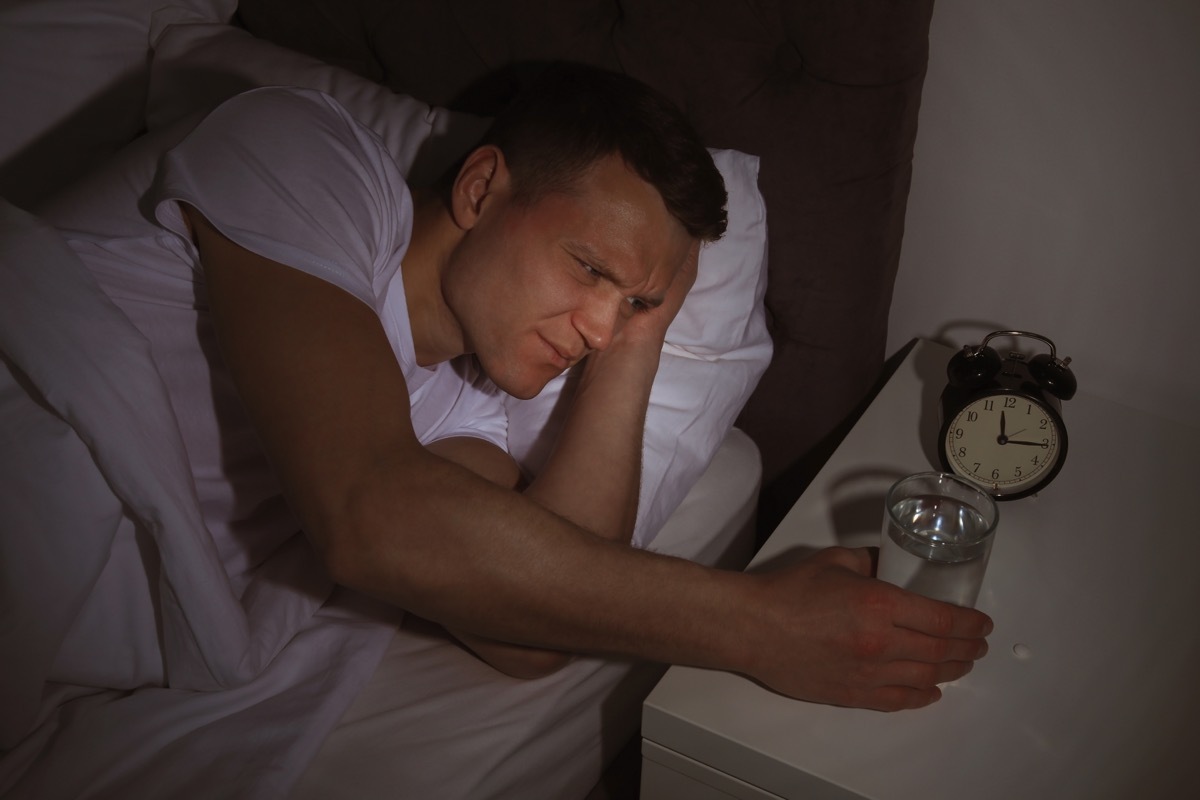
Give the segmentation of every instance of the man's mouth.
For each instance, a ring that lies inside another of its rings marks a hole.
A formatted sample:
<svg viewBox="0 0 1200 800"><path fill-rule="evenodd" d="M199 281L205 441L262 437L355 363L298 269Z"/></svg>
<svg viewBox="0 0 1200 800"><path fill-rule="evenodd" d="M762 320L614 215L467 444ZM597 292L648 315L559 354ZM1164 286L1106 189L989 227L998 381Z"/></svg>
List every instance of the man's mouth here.
<svg viewBox="0 0 1200 800"><path fill-rule="evenodd" d="M557 369L564 370L570 367L577 361L579 357L568 352L565 352L547 339L541 337L546 346L550 356L550 361Z"/></svg>

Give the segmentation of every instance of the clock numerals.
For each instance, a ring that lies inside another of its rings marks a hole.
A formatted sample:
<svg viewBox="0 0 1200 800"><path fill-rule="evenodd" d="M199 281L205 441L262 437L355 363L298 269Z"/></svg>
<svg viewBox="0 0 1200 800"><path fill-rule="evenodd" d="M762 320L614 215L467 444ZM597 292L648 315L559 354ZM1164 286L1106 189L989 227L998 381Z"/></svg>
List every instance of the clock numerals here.
<svg viewBox="0 0 1200 800"><path fill-rule="evenodd" d="M1077 387L1073 375L1067 367L1071 359L1058 359L1053 342L1039 334L1012 330L990 333L978 347L966 346L951 358L946 369L947 383L941 394L941 417L939 457L942 467L972 481L998 499L1016 499L1037 492L1057 475L1066 458L1069 438L1060 411L1062 402L1071 399ZM1050 352L1031 356L1014 350L1005 358L987 343L995 337L1029 337L1048 345Z"/></svg>
<svg viewBox="0 0 1200 800"><path fill-rule="evenodd" d="M1037 484L1042 477L1054 468L1060 455L1057 426L1044 406L1014 394L985 397L968 404L946 422L943 446L947 464L955 471L972 479L1000 495L1015 494Z"/></svg>

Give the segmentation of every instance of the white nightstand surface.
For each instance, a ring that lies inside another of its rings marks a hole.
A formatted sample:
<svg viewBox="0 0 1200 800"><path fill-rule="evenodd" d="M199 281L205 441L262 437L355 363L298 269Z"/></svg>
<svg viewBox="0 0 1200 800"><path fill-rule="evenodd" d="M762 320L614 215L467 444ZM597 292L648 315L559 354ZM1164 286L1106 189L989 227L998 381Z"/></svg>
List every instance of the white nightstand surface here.
<svg viewBox="0 0 1200 800"><path fill-rule="evenodd" d="M1200 529L1195 508L1200 506L1200 432L1087 395L1087 365L1075 365L1082 391L1062 408L1070 439L1066 464L1054 483L1038 496L1000 504L1000 523L978 607L995 619L990 652L966 678L945 688L943 700L926 709L887 714L791 701L737 675L673 667L645 702L643 718L646 757L672 769L675 753L782 797L867 797L873 800L957 798L1200 798L1200 733ZM792 549L878 543L886 486L904 474L934 468L938 401L952 349L920 341L754 560L758 565Z"/></svg>

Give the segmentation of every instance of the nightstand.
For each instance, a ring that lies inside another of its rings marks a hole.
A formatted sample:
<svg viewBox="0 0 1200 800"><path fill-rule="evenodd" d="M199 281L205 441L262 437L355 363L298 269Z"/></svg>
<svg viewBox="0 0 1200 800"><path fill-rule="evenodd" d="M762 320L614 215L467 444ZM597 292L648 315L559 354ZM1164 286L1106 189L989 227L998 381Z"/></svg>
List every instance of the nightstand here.
<svg viewBox="0 0 1200 800"><path fill-rule="evenodd" d="M1080 370L1081 393L1063 406L1072 441L1068 460L1058 478L1039 495L1000 504L1000 523L978 606L995 620L990 652L964 679L945 686L942 700L927 708L890 714L817 705L782 697L737 674L672 667L644 703L642 798L648 800L727 798L868 798L875 800L1062 798L1200 798L1200 771L1192 760L1200 747L1200 524L1200 489L1192 469L1200 463L1200 431L1087 395L1086 370ZM937 406L951 349L929 342L918 342L753 561L759 565L795 549L879 544L884 492L901 475L936 468Z"/></svg>

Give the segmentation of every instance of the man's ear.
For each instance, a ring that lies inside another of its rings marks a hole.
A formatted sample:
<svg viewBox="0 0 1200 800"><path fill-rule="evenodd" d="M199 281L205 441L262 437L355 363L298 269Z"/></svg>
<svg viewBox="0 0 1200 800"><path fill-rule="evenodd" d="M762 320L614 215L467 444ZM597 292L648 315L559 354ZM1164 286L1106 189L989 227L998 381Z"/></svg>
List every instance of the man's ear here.
<svg viewBox="0 0 1200 800"><path fill-rule="evenodd" d="M471 152L464 161L454 182L451 195L451 212L456 224L464 230L474 227L490 197L508 187L509 174L501 151L493 145L484 145Z"/></svg>

